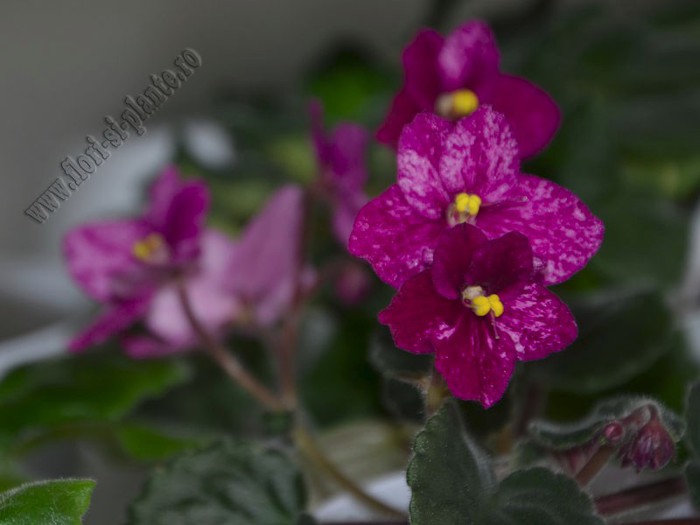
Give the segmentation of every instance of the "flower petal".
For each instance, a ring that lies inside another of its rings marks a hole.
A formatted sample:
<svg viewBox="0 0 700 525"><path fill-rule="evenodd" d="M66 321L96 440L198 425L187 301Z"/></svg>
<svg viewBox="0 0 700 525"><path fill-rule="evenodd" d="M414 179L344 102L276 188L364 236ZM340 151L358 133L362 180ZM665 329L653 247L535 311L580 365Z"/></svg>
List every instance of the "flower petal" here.
<svg viewBox="0 0 700 525"><path fill-rule="evenodd" d="M494 108L505 115L508 122L518 143L521 158L529 158L540 152L549 144L560 125L561 115L558 106L550 96L542 89L523 78L506 75L499 75L491 102Z"/></svg>
<svg viewBox="0 0 700 525"><path fill-rule="evenodd" d="M390 305L379 314L379 321L390 328L395 343L398 348L414 353L429 353L433 351L431 341L448 337L453 331L462 309L461 303L448 300L436 293L429 271L424 271L405 282L391 301Z"/></svg>
<svg viewBox="0 0 700 525"><path fill-rule="evenodd" d="M417 213L408 203L397 185L392 185L386 191L370 201L359 211L349 242L349 250L353 255L366 259L381 279L388 284L398 287L410 277L420 272L433 262L433 248L439 235L447 226L444 220L430 221Z"/></svg>
<svg viewBox="0 0 700 525"><path fill-rule="evenodd" d="M420 107L424 110L432 111L436 99L442 90L441 80L438 70L437 58L443 45L444 39L439 33L431 29L424 29L419 32L414 39L405 49L402 56L405 75L405 88Z"/></svg>
<svg viewBox="0 0 700 525"><path fill-rule="evenodd" d="M153 337L149 336L136 336L126 335L120 338L120 343L128 356L134 359L150 359L162 357L185 351L189 347L176 346Z"/></svg>
<svg viewBox="0 0 700 525"><path fill-rule="evenodd" d="M149 190L149 208L144 219L159 230L165 225L169 208L172 200L182 186L178 168L173 165L163 169L158 177L152 184Z"/></svg>
<svg viewBox="0 0 700 525"><path fill-rule="evenodd" d="M515 358L515 351L512 340L505 335L498 338L493 336L489 318L479 318L469 312L462 316L453 334L447 338L433 341L436 349L435 367L445 379L448 386L453 395L461 399L478 401L487 409L501 399L507 388L514 370Z"/></svg>
<svg viewBox="0 0 700 525"><path fill-rule="evenodd" d="M146 278L146 273L142 266L132 255L133 246L150 232L150 228L140 220L126 220L97 223L79 227L70 231L63 239L63 250L70 275L90 297L103 303L117 298L126 298L138 294L139 286L127 286L125 281L132 280L137 283L141 277Z"/></svg>
<svg viewBox="0 0 700 525"><path fill-rule="evenodd" d="M210 199L209 190L203 181L193 181L184 184L172 199L166 217L166 221L161 230L165 239L172 251L172 259L174 263L182 263L191 261L199 255L200 239L205 226L206 215L209 209Z"/></svg>
<svg viewBox="0 0 700 525"><path fill-rule="evenodd" d="M519 289L532 280L533 272L533 257L532 250L527 237L517 232L509 232L503 236L486 242L476 248L473 254L471 266L465 276L466 282L477 284L483 287L487 294L501 294L514 288Z"/></svg>
<svg viewBox="0 0 700 525"><path fill-rule="evenodd" d="M508 334L514 343L518 360L524 361L540 359L545 357L554 352L562 350L574 342L578 332L576 322L568 307L555 295L542 285L535 283L530 283L515 297L501 296L505 311L496 321L497 328L503 337L503 333Z"/></svg>
<svg viewBox="0 0 700 525"><path fill-rule="evenodd" d="M330 138L330 165L336 188L342 193L348 192L353 193L362 190L367 181L367 173L365 161L369 140L369 135L365 128L357 124L351 123L340 123L332 132Z"/></svg>
<svg viewBox="0 0 700 525"><path fill-rule="evenodd" d="M515 184L519 171L519 162L517 144L504 117L488 106L483 106L469 117L458 121L447 139L440 162L440 178L451 193L448 198L453 199L455 194L464 191L477 194L485 204L499 200Z"/></svg>
<svg viewBox="0 0 700 525"><path fill-rule="evenodd" d="M595 217L580 199L568 190L550 181L530 175L520 175L518 184L507 198L512 200L512 205L482 209L475 223L491 238L499 236L510 231L517 231L528 237L535 257L535 269L543 273L544 284L550 285L562 282L584 267L599 248L603 240L604 228L603 223Z"/></svg>
<svg viewBox="0 0 700 525"><path fill-rule="evenodd" d="M471 21L464 24L451 33L445 40L444 45L438 55L438 61L444 90L449 92L467 87L475 91L481 100L486 100L489 96L498 73L500 57L495 38L488 24L480 21Z"/></svg>
<svg viewBox="0 0 700 525"><path fill-rule="evenodd" d="M438 168L445 143L451 128L451 123L431 113L419 113L414 120L404 128L399 141L397 163L397 182L405 196L407 201L417 212L430 219L444 218L447 207L452 197L452 192L443 183Z"/></svg>
<svg viewBox="0 0 700 525"><path fill-rule="evenodd" d="M78 334L69 344L69 351L74 352L81 352L89 347L104 343L113 336L121 332L129 327L145 314L149 304L149 298L145 297L133 301L118 303L110 306L107 310L100 314L96 320L87 328Z"/></svg>
<svg viewBox="0 0 700 525"><path fill-rule="evenodd" d="M432 270L432 278L436 289L444 298L453 299L460 297L461 289L468 283L465 279L472 263L472 258L479 247L488 241L485 235L478 228L464 223L456 226L444 232L437 242L434 254Z"/></svg>
<svg viewBox="0 0 700 525"><path fill-rule="evenodd" d="M301 246L304 192L299 187L290 185L282 188L271 197L263 209L249 224L241 236L230 265L228 288L244 302L256 308L267 324L282 314L292 301L303 273Z"/></svg>
<svg viewBox="0 0 700 525"><path fill-rule="evenodd" d="M419 104L415 102L404 86L394 98L390 107L389 111L377 133L376 137L379 142L391 147L396 148L403 128L412 121L417 114L422 110Z"/></svg>

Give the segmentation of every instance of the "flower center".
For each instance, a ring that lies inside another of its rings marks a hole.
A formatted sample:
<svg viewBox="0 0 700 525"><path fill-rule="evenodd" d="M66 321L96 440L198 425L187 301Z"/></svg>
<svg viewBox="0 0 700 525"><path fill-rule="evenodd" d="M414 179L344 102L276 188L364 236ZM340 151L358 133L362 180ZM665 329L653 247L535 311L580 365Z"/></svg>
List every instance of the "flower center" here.
<svg viewBox="0 0 700 525"><path fill-rule="evenodd" d="M478 109L479 105L479 100L476 93L468 89L462 89L453 92L441 94L437 99L435 105L435 112L444 118L454 120L468 116Z"/></svg>
<svg viewBox="0 0 700 525"><path fill-rule="evenodd" d="M452 226L466 222L471 218L476 216L479 212L482 202L481 198L478 195L465 193L460 193L455 196L453 203L449 206L447 214L448 223Z"/></svg>
<svg viewBox="0 0 700 525"><path fill-rule="evenodd" d="M462 298L465 305L470 307L477 316L483 317L492 312L495 317L500 317L504 311L504 307L498 295L496 294L484 295L484 290L479 286L467 286L462 292Z"/></svg>
<svg viewBox="0 0 700 525"><path fill-rule="evenodd" d="M156 263L164 262L167 258L167 247L164 239L160 234L152 233L135 243L132 248L132 253L135 258L143 262Z"/></svg>

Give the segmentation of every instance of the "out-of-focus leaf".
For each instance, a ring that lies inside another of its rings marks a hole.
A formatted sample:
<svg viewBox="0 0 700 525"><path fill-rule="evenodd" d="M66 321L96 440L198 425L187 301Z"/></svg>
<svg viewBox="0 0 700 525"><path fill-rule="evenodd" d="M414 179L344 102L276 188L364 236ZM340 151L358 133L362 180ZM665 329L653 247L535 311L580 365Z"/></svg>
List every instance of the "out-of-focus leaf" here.
<svg viewBox="0 0 700 525"><path fill-rule="evenodd" d="M693 505L696 509L700 509L700 461L692 460L686 465L684 473L686 482L687 483L691 501Z"/></svg>
<svg viewBox="0 0 700 525"><path fill-rule="evenodd" d="M456 523L470 525L602 525L603 521L595 516L590 498L571 479L540 468L519 471L497 484L490 461L478 448L466 433L456 408L452 403L446 403L416 437L413 459L409 465L407 476L412 495L410 507L411 523L415 525L426 525Z"/></svg>
<svg viewBox="0 0 700 525"><path fill-rule="evenodd" d="M226 441L205 449L186 453L174 459L163 468L155 471L141 496L131 505L129 525L221 525L225 524L248 525L295 525L305 506L306 496L301 476L296 467L283 452L253 443Z"/></svg>
<svg viewBox="0 0 700 525"><path fill-rule="evenodd" d="M0 428L0 443L7 444L32 432L39 432L67 424L115 421L127 414L138 404L147 398L157 396L188 378L187 369L179 362L171 360L147 361L136 361L118 356L106 355L91 355L47 361L25 366L12 371L3 381L0 391L0 410L2 417Z"/></svg>
<svg viewBox="0 0 700 525"><path fill-rule="evenodd" d="M308 85L308 90L312 95L321 99L324 105L325 113L328 123L336 123L342 120L351 120L371 124L385 111L392 79L387 74L387 69L372 62L372 58L364 53L349 49L345 49L335 53L324 60L322 65L312 73Z"/></svg>
<svg viewBox="0 0 700 525"><path fill-rule="evenodd" d="M64 479L29 483L0 494L0 524L9 525L81 525L83 514L87 511L95 484L93 480L75 479Z"/></svg>
<svg viewBox="0 0 700 525"><path fill-rule="evenodd" d="M604 243L598 254L591 260L591 265L619 283L629 283L638 286L642 283L666 286L678 283L684 270L688 233L688 216L670 202L664 199L657 193L630 192L614 197L597 211L606 226Z"/></svg>
<svg viewBox="0 0 700 525"><path fill-rule="evenodd" d="M649 367L672 346L674 333L671 316L657 292L635 292L637 293L595 295L571 305L579 326L579 337L571 347L540 362L528 365L529 371L552 388L579 393L601 391L622 384Z"/></svg>
<svg viewBox="0 0 700 525"><path fill-rule="evenodd" d="M687 158L646 158L642 157L629 159L625 164L623 170L623 177L628 184L658 192L669 198L686 198L697 192L700 187L700 155L694 155Z"/></svg>
<svg viewBox="0 0 700 525"><path fill-rule="evenodd" d="M207 440L202 437L181 437L173 435L155 427L143 424L129 423L118 426L116 436L121 446L125 452L135 459L145 461L158 461L166 459L202 444Z"/></svg>
<svg viewBox="0 0 700 525"><path fill-rule="evenodd" d="M700 383L695 383L691 388L689 392L685 414L687 427L687 440L692 450L696 456L700 458Z"/></svg>

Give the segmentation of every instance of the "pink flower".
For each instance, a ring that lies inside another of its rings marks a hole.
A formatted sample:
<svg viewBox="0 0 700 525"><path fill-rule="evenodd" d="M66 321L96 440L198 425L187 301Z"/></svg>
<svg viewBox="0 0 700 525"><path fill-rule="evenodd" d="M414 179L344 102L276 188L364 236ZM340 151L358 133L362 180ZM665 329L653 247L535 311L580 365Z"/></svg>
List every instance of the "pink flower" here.
<svg viewBox="0 0 700 525"><path fill-rule="evenodd" d="M618 452L622 467L633 466L639 472L644 469L655 471L665 467L675 456L676 450L675 441L659 417L658 410L654 405L648 405L649 421L639 428L629 440Z"/></svg>
<svg viewBox="0 0 700 525"><path fill-rule="evenodd" d="M312 136L323 187L327 193L333 209L333 232L340 243L346 247L356 215L368 199L363 190L368 177L365 163L369 137L367 131L362 127L353 123L340 123L329 135L325 132L323 124L323 110L320 103L315 102L310 105L312 124Z"/></svg>
<svg viewBox="0 0 700 525"><path fill-rule="evenodd" d="M436 243L440 234L457 224L467 223L476 225L491 239L512 231L518 231L529 239L535 259L535 267L547 285L562 282L585 266L601 245L604 226L574 194L552 182L533 176L520 173L516 144L504 117L489 107L482 107L469 118L452 123L428 113L419 114L403 131L399 145L397 182L365 206L358 215L349 242L350 252L369 261L381 279L396 287L431 264Z"/></svg>
<svg viewBox="0 0 700 525"><path fill-rule="evenodd" d="M102 222L79 227L68 233L64 239L63 248L69 272L86 294L103 305L103 311L96 321L70 342L70 351L80 351L90 346L102 343L125 330L141 319L156 333L162 332L156 307L166 294L175 294L176 279L183 279L191 296L200 298L194 301L194 306L203 324L215 328L234 313L236 307L234 299L220 292L224 269L217 262L226 257L232 246L224 236L213 230L206 230L204 224L210 200L208 190L201 181L182 181L173 166L163 171L150 189L149 206L145 214L135 219ZM162 334L167 340L173 335L164 330Z"/></svg>
<svg viewBox="0 0 700 525"><path fill-rule="evenodd" d="M471 21L459 27L446 38L431 29L422 30L403 52L403 62L405 78L403 87L394 100L391 109L377 135L381 142L395 146L405 125L411 122L417 113L425 111L436 113L446 118L454 119L470 115L481 105L488 104L505 115L517 140L520 156L526 158L538 153L549 143L559 126L560 114L556 105L547 93L525 79L500 73L499 67L500 57L494 36L487 24L479 21Z"/></svg>
<svg viewBox="0 0 700 525"><path fill-rule="evenodd" d="M576 323L567 306L539 282L533 272L533 256L527 238L519 233L510 233L490 241L476 226L461 224L444 232L436 245L433 268L421 272L406 281L386 309L380 313L379 320L390 328L395 344L402 349L416 354L435 353L435 368L444 377L451 392L458 398L478 401L487 409L502 397L513 373L515 362L541 359L570 345L577 336Z"/></svg>

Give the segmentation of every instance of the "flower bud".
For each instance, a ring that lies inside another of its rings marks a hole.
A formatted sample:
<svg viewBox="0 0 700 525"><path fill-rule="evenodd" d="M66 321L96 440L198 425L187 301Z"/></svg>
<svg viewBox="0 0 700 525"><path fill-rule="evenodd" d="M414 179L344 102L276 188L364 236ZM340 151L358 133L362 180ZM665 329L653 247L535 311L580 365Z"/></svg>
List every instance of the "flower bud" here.
<svg viewBox="0 0 700 525"><path fill-rule="evenodd" d="M675 455L675 444L672 437L654 412L648 423L641 427L634 437L620 449L619 456L623 467L632 466L639 472L644 469L653 470L659 470L668 464Z"/></svg>

